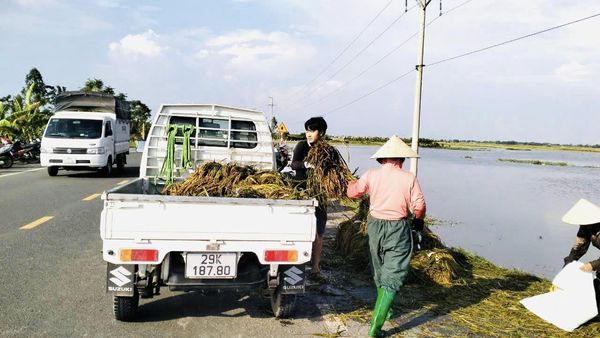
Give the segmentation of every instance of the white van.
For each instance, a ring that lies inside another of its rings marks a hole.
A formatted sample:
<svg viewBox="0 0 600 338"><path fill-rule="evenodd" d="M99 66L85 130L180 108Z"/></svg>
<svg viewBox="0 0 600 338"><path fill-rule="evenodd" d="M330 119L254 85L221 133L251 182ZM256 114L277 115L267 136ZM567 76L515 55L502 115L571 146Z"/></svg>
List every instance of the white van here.
<svg viewBox="0 0 600 338"><path fill-rule="evenodd" d="M113 164L116 164L118 169L122 169L126 163L126 156L129 152L130 126L130 117L127 104L111 95L100 93L66 92L57 97L55 114L50 118L42 139L40 161L42 166L47 167L49 176L56 176L59 169L72 170L81 170L100 169L107 176L111 176Z"/></svg>

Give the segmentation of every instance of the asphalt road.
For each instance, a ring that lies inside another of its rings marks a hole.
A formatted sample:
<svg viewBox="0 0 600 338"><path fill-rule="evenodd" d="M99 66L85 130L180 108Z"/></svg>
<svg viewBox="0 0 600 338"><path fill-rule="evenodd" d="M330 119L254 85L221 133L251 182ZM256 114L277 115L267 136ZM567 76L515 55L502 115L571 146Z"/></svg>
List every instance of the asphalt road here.
<svg viewBox="0 0 600 338"><path fill-rule="evenodd" d="M212 294L170 292L165 288L161 289L161 295L150 300L140 299L139 321L131 323L117 322L113 317L111 296L105 292L106 265L101 256L101 240L99 234L99 225L102 203L99 193L138 177L140 154L132 153L128 158L129 163L123 173L115 173L113 177L106 178L95 172L73 172L59 171L58 177L49 177L45 169L37 165L16 165L9 170L0 169L0 286L0 337L61 336L137 337L142 336L177 337L279 337L320 335L336 333L343 325L335 315L331 300L336 299L338 304L348 303L340 292L311 292L299 297L296 316L291 320L277 320L273 318L268 301L257 294L222 293ZM359 324L351 329L344 328L346 336L365 336L368 326Z"/></svg>

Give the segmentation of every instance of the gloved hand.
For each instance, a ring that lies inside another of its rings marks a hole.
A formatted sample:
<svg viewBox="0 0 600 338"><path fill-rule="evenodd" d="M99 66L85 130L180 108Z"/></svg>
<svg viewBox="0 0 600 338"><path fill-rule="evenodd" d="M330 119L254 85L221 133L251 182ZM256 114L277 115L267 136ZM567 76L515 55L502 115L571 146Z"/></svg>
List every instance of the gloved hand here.
<svg viewBox="0 0 600 338"><path fill-rule="evenodd" d="M304 167L307 169L314 168L310 163L306 162L304 162Z"/></svg>
<svg viewBox="0 0 600 338"><path fill-rule="evenodd" d="M419 232L423 230L424 226L424 221L423 219L415 218L412 223L412 229Z"/></svg>

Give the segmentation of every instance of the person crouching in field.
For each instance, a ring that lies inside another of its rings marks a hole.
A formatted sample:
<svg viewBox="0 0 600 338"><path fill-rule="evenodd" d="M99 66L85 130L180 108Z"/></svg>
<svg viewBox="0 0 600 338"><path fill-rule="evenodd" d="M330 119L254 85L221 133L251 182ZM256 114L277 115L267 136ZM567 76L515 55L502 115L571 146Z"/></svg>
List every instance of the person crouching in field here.
<svg viewBox="0 0 600 338"><path fill-rule="evenodd" d="M600 207L582 198L563 216L562 221L569 224L580 225L576 237L575 243L571 249L568 256L564 258L564 265L580 259L587 253L590 244L600 250ZM600 258L583 264L580 269L585 272L595 272L595 277L593 281L596 294L596 303L600 312L600 281L598 274L600 270Z"/></svg>
<svg viewBox="0 0 600 338"><path fill-rule="evenodd" d="M369 194L370 202L369 215L367 221L368 238L374 276L374 281L377 288L377 299L373 310L369 336L376 337L381 336L381 329L388 315L396 294L403 285L408 273L412 250L411 221L411 213L415 218L412 225L416 230L423 227L426 208L425 201L418 181L415 175L401 168L405 159L420 157L399 138L394 135L370 158L376 159L382 166L369 170L357 180L348 183L347 196L351 198L358 198L365 194Z"/></svg>

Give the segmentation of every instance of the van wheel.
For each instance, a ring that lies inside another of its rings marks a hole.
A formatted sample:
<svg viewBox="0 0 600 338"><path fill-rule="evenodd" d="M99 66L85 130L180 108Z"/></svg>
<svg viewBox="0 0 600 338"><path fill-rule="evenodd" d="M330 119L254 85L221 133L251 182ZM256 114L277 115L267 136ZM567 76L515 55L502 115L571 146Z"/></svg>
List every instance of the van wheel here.
<svg viewBox="0 0 600 338"><path fill-rule="evenodd" d="M47 166L47 171L48 175L54 177L52 176L57 176L58 172L58 167L52 166L48 167Z"/></svg>
<svg viewBox="0 0 600 338"><path fill-rule="evenodd" d="M139 302L139 294L136 288L134 286L134 295L131 297L113 296L113 309L114 315L116 320L128 322L134 320L137 313Z"/></svg>
<svg viewBox="0 0 600 338"><path fill-rule="evenodd" d="M288 318L293 315L295 310L296 298L296 294L282 294L279 286L271 296L271 306L273 313L276 318Z"/></svg>
<svg viewBox="0 0 600 338"><path fill-rule="evenodd" d="M113 165L112 161L112 157L109 156L107 161L107 165L106 166L102 168L102 172L103 176L110 177L112 174L112 165Z"/></svg>

